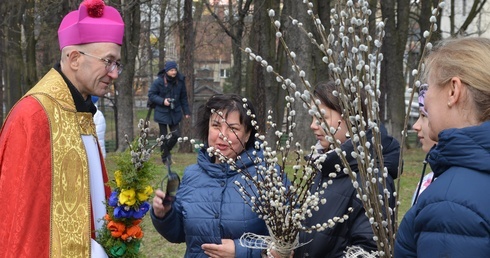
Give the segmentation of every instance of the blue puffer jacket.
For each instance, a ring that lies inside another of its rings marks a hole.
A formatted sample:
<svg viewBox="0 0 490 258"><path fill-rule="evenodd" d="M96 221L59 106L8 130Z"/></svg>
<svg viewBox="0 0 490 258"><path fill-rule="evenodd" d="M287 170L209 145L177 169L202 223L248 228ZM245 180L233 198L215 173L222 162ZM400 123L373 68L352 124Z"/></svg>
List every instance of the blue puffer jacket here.
<svg viewBox="0 0 490 258"><path fill-rule="evenodd" d="M416 204L405 215L398 231L395 247L395 257L490 257L490 120L478 126L456 129L449 129L442 131L439 135L439 143L429 151L429 162L436 178L432 183L420 196Z"/></svg>
<svg viewBox="0 0 490 258"><path fill-rule="evenodd" d="M258 218L257 214L252 211L250 206L245 203L237 189L234 181L244 182L240 174L230 168L228 164L218 164L212 163L211 159L205 149L201 149L198 155L197 164L191 165L185 169L183 179L177 193L176 200L173 204L172 209L163 219L156 218L152 210L151 215L153 224L157 231L169 241L175 243L186 242L187 247L185 257L207 257L200 246L205 243L221 243L221 239L233 239L235 243L235 257L260 257L261 250L244 248L240 244L239 238L247 231L261 235L268 235L266 226L263 220ZM246 169L251 175L255 175L255 169L253 163L244 151L241 156L243 162L236 162L242 169ZM246 151L253 157L253 148ZM257 156L263 158L263 153L258 151Z"/></svg>
<svg viewBox="0 0 490 258"><path fill-rule="evenodd" d="M158 74L158 78L154 81L149 90L148 94L149 100L156 104L154 114L154 118L155 122L162 124L175 125L179 124L183 117L183 115L190 115L191 113L189 108L188 99L185 83L185 77L178 72L175 78L170 78L166 75L165 70L161 70ZM173 98L174 110L169 106L164 106L164 98ZM165 85L164 77L166 77L167 85Z"/></svg>

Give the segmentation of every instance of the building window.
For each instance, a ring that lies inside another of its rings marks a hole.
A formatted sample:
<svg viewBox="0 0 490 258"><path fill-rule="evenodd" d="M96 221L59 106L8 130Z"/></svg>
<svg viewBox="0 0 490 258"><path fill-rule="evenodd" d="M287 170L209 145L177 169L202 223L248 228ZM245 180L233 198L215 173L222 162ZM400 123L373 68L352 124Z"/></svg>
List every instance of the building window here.
<svg viewBox="0 0 490 258"><path fill-rule="evenodd" d="M228 78L229 76L229 71L226 69L220 69L220 78Z"/></svg>

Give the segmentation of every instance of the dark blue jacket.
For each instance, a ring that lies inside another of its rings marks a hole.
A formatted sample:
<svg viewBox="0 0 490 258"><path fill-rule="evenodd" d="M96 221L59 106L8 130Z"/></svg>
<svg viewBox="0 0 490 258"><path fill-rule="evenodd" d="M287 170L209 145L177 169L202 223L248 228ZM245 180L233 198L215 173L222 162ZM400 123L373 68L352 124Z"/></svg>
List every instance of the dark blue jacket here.
<svg viewBox="0 0 490 258"><path fill-rule="evenodd" d="M231 169L228 164L219 163L219 164L212 163L211 159L205 149L201 149L198 155L197 164L191 165L185 169L183 178L171 210L163 219L156 218L152 210L151 215L153 224L157 231L169 241L175 243L186 242L187 247L185 257L207 257L200 246L205 243L221 243L221 239L233 239L235 243L235 257L260 257L261 250L241 247L239 239L244 233L250 232L262 235L269 235L264 221L258 217L244 201L234 181L244 182L242 175ZM241 156L241 161L237 163L242 169L246 168L251 175L255 175L256 173L253 163L244 151ZM253 148L248 150L248 154L253 157ZM262 152L258 150L257 157L263 157Z"/></svg>
<svg viewBox="0 0 490 258"><path fill-rule="evenodd" d="M437 145L430 150L428 161L436 178L431 184L420 196L416 203L405 215L398 231L395 246L395 257L490 257L490 120L478 126L443 130L439 135L439 140Z"/></svg>
<svg viewBox="0 0 490 258"><path fill-rule="evenodd" d="M338 164L343 168L340 158L335 151L327 153L326 159L322 164L322 173L319 173L315 180L312 190L314 191L323 183L331 180L334 182L326 188L320 198L326 198L327 202L323 205L320 205L318 211L312 211L312 217L305 220L305 225L310 226L324 223L335 217L341 217L347 213L349 217L345 222L336 224L333 228L329 228L323 231L313 231L312 233L300 232L300 243L309 243L294 251L294 257L299 258L309 257L322 258L329 258L344 257L346 248L350 246L358 246L367 251L374 251L378 249L376 243L373 239L374 234L369 221L366 215L361 201L356 196L357 193L349 176L342 172L336 172L335 166ZM392 193L395 188L393 179L397 177L399 160L400 146L397 140L388 135L385 128L381 126L381 139L383 148L384 166L388 169L387 184L388 190ZM347 153L346 157L352 170L358 172L358 167L357 160L350 155L354 148L351 140L347 140L340 148ZM389 201L391 207L394 207L394 198ZM331 178L328 174L335 173L337 177ZM368 139L372 139L370 130L367 135ZM353 210L350 214L348 209L352 206Z"/></svg>
<svg viewBox="0 0 490 258"><path fill-rule="evenodd" d="M189 107L185 83L185 77L178 72L177 75L173 80L166 75L165 70L161 70L158 74L158 78L154 81L149 90L148 95L150 101L156 104L154 115L154 121L160 124L177 125L182 119L184 114L189 116L191 113ZM164 98L174 98L174 110L169 106L164 106ZM167 77L167 85L165 87L165 82L164 77Z"/></svg>

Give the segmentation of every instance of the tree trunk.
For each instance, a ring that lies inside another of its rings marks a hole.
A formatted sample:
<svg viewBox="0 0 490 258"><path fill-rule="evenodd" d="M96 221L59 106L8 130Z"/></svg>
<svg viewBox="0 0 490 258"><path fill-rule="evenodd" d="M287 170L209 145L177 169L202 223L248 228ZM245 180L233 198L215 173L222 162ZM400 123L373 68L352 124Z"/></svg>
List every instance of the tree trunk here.
<svg viewBox="0 0 490 258"><path fill-rule="evenodd" d="M125 65L124 70L115 84L116 96L117 119L116 120L117 151L124 151L127 147L126 140L124 136L127 135L129 141L133 141L134 137L135 126L134 119L133 85L135 70L135 59L138 53L140 38L140 0L121 5L123 19L125 24L125 30L121 56L121 62Z"/></svg>
<svg viewBox="0 0 490 258"><path fill-rule="evenodd" d="M316 85L317 74L314 68L315 60L313 56L319 53L317 49L297 26L291 24L290 16L303 23L303 27L309 32L313 31L312 21L310 16L307 13L307 7L302 1L290 0L285 0L282 12L281 23L283 27L283 35L287 45L291 51L296 53L296 62L301 70L305 71L306 75L305 79L309 81L311 85ZM308 132L312 119L303 105L302 101L298 100L293 105L293 109L296 111L295 120L296 125L294 141L300 143L304 150L315 143L315 138ZM291 79L297 86L296 91L303 92L306 88L301 81L297 73L291 70L292 65L291 61L285 58L280 64L282 67L280 71L283 76Z"/></svg>
<svg viewBox="0 0 490 258"><path fill-rule="evenodd" d="M36 52L37 60L37 74L42 76L52 68L54 64L60 61L60 52L57 35L57 31L62 20L62 18L72 10L78 9L78 4L74 0L66 1L49 0L45 1L36 1L36 8L39 13L40 19L40 32L37 41ZM57 39L54 42L53 39Z"/></svg>
<svg viewBox="0 0 490 258"><path fill-rule="evenodd" d="M25 86L25 82L23 74L24 66L24 61L22 57L22 46L21 31L22 17L24 13L24 2L17 1L8 3L9 14L6 19L8 25L7 34L6 53L7 58L6 67L6 84L7 100L6 107L9 111L15 103L23 96L23 89Z"/></svg>
<svg viewBox="0 0 490 258"><path fill-rule="evenodd" d="M24 27L23 25L24 30L26 43L25 56L26 60L25 64L26 72L26 91L35 85L38 80L36 70L36 43L34 25L35 21L34 20L35 5L34 0L26 0L26 14L24 20Z"/></svg>
<svg viewBox="0 0 490 258"><path fill-rule="evenodd" d="M265 130L267 114L267 110L274 106L269 103L277 103L275 98L278 95L270 94L268 99L266 92L271 90L271 88L278 88L277 83L272 75L266 72L265 68L259 63L255 61L249 61L247 66L248 76L244 79L249 87L246 87L246 92L243 96L249 99L254 106L256 114L255 120L258 122L260 134L265 134ZM248 45L254 52L272 65L274 60L275 54L274 40L275 31L268 15L268 9L273 7L272 1L258 0L254 4L262 7L254 10L253 20Z"/></svg>
<svg viewBox="0 0 490 258"><path fill-rule="evenodd" d="M233 36L232 39L232 47L233 65L231 68L231 74L232 82L229 89L229 92L236 93L240 93L243 85L242 78L242 50L240 49L242 45L243 36L244 28L244 24L243 20L234 21L234 19L228 19L230 20L228 25L230 29ZM232 0L230 1L229 8L229 12L230 16L236 12L240 12L243 0L238 0L236 5L238 10L233 10ZM227 92L226 88L224 92Z"/></svg>
<svg viewBox="0 0 490 258"><path fill-rule="evenodd" d="M330 79L330 71L327 65L322 61L323 53L315 46L310 43L312 47L313 53L311 53L313 61L313 69L314 73L312 76L313 82L325 81ZM331 26L330 22L330 18L331 2L322 0L316 0L313 11L315 12L325 28L327 32L329 31ZM320 39L319 34L316 29L313 30L314 34L317 39ZM316 83L311 85L314 87ZM302 36L305 37L305 35Z"/></svg>
<svg viewBox="0 0 490 258"><path fill-rule="evenodd" d="M386 0L381 3L382 15L385 22L385 37L383 43L382 52L384 56L381 67L381 78L380 87L381 91L380 104L380 116L384 123L387 127L390 134L398 140L401 141L403 127L405 118L405 104L404 93L407 85L403 75L403 61L407 39L409 14L409 2L402 0Z"/></svg>
<svg viewBox="0 0 490 258"><path fill-rule="evenodd" d="M5 22L1 22L0 25L0 108L0 121L4 122L4 114L6 111L4 107L4 89L6 88L6 84L4 83L6 80L5 76L5 72L7 67L6 50L7 39L6 35L8 26ZM7 18L7 6L8 2L3 0L0 4L0 17Z"/></svg>
<svg viewBox="0 0 490 258"><path fill-rule="evenodd" d="M169 2L169 0L162 0L160 6L160 26L159 31L158 52L159 50L158 65L159 69L163 68L164 67L166 54L165 47L167 34L166 27L165 19Z"/></svg>
<svg viewBox="0 0 490 258"><path fill-rule="evenodd" d="M188 97L189 107L190 110L193 110L192 106L194 101L194 60L195 38L195 32L193 24L193 0L185 0L184 5L184 16L182 24L183 38L181 42L186 44L181 44L182 53L181 60L181 71L186 77L185 83ZM182 135L188 136L192 137L192 120L184 118L182 123L180 125L182 131ZM193 150L193 146L188 142L182 142L179 147L179 152L184 153L191 153Z"/></svg>

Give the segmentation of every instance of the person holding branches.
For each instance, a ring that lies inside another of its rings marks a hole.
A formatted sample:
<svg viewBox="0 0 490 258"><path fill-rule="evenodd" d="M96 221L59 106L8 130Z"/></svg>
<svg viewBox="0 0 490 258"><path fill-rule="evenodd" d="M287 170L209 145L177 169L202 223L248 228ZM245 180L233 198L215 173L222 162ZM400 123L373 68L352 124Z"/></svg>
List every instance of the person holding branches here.
<svg viewBox="0 0 490 258"><path fill-rule="evenodd" d="M212 148L219 151L224 158L236 160L236 164L240 170L246 170L252 176L257 174L256 168L259 164L254 163L254 158L263 158L263 151L255 149L256 136L257 130L252 124L252 117L255 113L252 103L235 94L219 94L211 97L206 104L200 107L196 127L196 131L205 146L198 151L197 164L191 165L186 168L174 202L170 204L164 204L165 193L159 189L155 191L152 208L150 212L153 224L157 231L170 242L175 243L186 242L186 248L185 257L261 257L261 249L249 249L240 245L240 238L244 233L249 232L261 235L268 235L268 230L264 222L243 199L236 186L235 181L245 184L245 180L237 169L232 169L228 163L223 161L216 155L210 155L208 148Z"/></svg>
<svg viewBox="0 0 490 258"><path fill-rule="evenodd" d="M487 257L490 253L490 195L490 71L487 64L490 59L490 39L484 38L469 37L465 38L441 40L424 60L426 68L422 78L429 86L425 96L425 108L428 114L429 137L438 143L429 151L428 160L434 174L434 180L405 215L398 230L395 246L395 257Z"/></svg>
<svg viewBox="0 0 490 258"><path fill-rule="evenodd" d="M154 119L159 125L160 135L164 135L165 139L161 147L161 158L164 165L168 161L171 151L176 144L180 135L180 129L179 124L184 116L186 119L190 117L191 113L189 107L185 82L185 78L177 69L177 63L174 61L167 61L163 69L158 73L158 77L152 84L148 92L148 96L151 107L155 107Z"/></svg>
<svg viewBox="0 0 490 258"><path fill-rule="evenodd" d="M314 98L320 100L319 108L324 111L324 121L320 121L314 116L310 128L317 140L317 148L319 152L327 155L322 164L321 173L318 173L311 190L321 189L321 185L331 180L332 182L325 190L320 192L321 198L326 198L327 202L325 205L320 205L318 211L312 211L312 216L304 221L306 227L324 223L335 217L341 217L345 214L349 216L347 220L323 231L314 231L310 233L301 231L299 237L300 243L307 243L294 251L294 257L300 258L307 257L344 257L346 249L352 246L356 246L368 252L377 250L377 245L373 239L374 235L369 218L365 215L366 211L360 199L356 197L357 193L349 176L342 171L344 167L339 156L331 147L326 137L326 133L320 124L325 121L329 126L338 128L334 135L336 140L341 142L341 148L343 152L347 153L346 158L354 172L359 173L357 160L351 154L354 150L354 146L348 134L347 124L342 115L344 111L341 106L340 99L333 93L339 90L334 81L320 82L314 89ZM400 146L397 140L388 134L384 127L380 125L382 150L385 166L388 172L386 179L387 190L392 193L395 189L393 179L398 177L398 165ZM366 105L362 104L363 115L368 113ZM366 138L371 139L373 133L368 129ZM390 207L394 207L394 200L389 199ZM340 170L336 170L336 166L341 166Z"/></svg>
<svg viewBox="0 0 490 258"><path fill-rule="evenodd" d="M97 110L91 100L91 96L102 96L108 93L110 85L117 79L123 68L120 62L124 28L124 23L120 14L115 8L105 5L102 0L86 0L80 5L78 10L68 13L63 19L58 30L58 38L61 55L60 61L32 88L15 104L4 122L0 136L0 206L5 210L0 221L0 252L2 257L108 257L101 246L95 241L97 232L104 224L103 217L107 213L105 203L111 191L107 185L107 175L103 156L97 140L93 116Z"/></svg>

